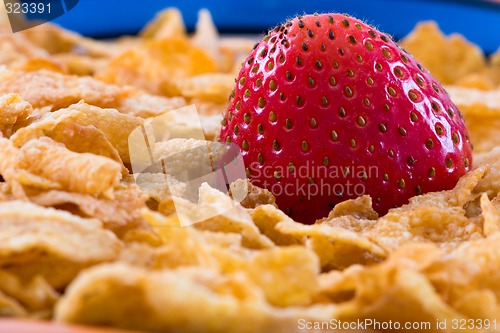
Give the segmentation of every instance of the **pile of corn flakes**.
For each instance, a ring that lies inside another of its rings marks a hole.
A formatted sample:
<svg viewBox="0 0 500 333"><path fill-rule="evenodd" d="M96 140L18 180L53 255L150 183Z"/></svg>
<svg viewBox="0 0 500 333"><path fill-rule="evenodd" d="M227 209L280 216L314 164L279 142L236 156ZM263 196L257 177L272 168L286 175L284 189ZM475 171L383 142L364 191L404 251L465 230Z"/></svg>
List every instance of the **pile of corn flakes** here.
<svg viewBox="0 0 500 333"><path fill-rule="evenodd" d="M180 228L174 204L175 192L136 186L132 175L128 136L149 119L190 104L196 104L207 140L214 140L241 62L251 49L256 40L220 37L207 11L200 12L196 32L189 36L177 9L163 10L137 37L124 37L110 42L88 39L48 23L13 35L5 18L0 23L0 294L0 316L38 319L159 332L285 332L328 331L323 324L332 320L351 322L368 319L388 323L481 321L467 332L479 332L500 318L500 52L486 59L479 48L458 35L444 36L434 22L421 23L401 43L446 86L447 91L464 115L475 147L474 170L465 175L453 190L420 195L381 218L371 207L371 197L365 196L338 204L327 217L313 225L298 224L277 208L270 192L247 184L250 194L236 207L229 196L205 184L200 187L199 203L183 202L193 213L217 211L211 219ZM196 140L187 138L171 142L165 151L175 150L177 145L196 144ZM446 328L432 326L431 332L454 331L450 324ZM189 132L190 121L182 118L178 124ZM382 327L373 331L392 331Z"/></svg>

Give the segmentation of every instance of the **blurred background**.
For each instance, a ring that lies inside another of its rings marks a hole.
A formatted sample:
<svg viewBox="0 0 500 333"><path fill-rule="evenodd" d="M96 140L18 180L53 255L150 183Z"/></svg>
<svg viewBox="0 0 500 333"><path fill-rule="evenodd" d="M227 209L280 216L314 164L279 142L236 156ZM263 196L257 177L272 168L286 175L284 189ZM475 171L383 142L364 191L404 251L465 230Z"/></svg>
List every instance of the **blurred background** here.
<svg viewBox="0 0 500 333"><path fill-rule="evenodd" d="M298 14L320 12L344 12L368 22L398 39L409 33L418 21L427 20L435 20L446 34L458 32L481 47L486 54L494 53L500 44L500 0L336 0L325 1L283 0L226 1L216 0L197 1L193 0L174 1L162 0L81 0L72 10L54 21L58 24L87 36L102 38L107 38L127 34L136 34L159 11L167 7L178 7L181 11L188 29L192 30L195 24L198 10L202 8L209 9L219 30L224 33L261 33L283 21Z"/></svg>

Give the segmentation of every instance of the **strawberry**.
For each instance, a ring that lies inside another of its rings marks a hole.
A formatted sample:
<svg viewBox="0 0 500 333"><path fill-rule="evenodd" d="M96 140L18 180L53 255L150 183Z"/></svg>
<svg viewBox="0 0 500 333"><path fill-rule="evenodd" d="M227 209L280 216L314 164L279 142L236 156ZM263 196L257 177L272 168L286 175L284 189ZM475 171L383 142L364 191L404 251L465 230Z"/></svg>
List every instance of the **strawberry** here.
<svg viewBox="0 0 500 333"><path fill-rule="evenodd" d="M385 34L357 19L341 14L316 14L297 17L271 30L255 47L242 67L223 120L220 136L221 141L232 142L241 148L249 179L254 184L268 189L276 195L278 206L290 216L303 223L313 223L316 219L324 217L339 202L365 194L372 196L374 209L381 215L385 214L389 209L407 203L410 197L428 192L452 189L460 177L472 168L472 148L462 115L440 84L410 55Z"/></svg>

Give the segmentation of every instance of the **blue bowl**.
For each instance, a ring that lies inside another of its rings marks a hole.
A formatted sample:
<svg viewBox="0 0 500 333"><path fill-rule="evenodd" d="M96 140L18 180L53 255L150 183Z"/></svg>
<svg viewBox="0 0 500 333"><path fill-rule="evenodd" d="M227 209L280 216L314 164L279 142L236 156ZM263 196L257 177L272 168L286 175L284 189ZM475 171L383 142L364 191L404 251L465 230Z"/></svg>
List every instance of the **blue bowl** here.
<svg viewBox="0 0 500 333"><path fill-rule="evenodd" d="M384 0L323 1L277 0L232 1L209 0L201 1L194 0L186 1L147 0L143 1L121 0L80 0L76 7L54 21L65 27L91 37L110 37L138 32L157 12L167 7L177 7L182 11L188 29L193 29L199 8L209 9L219 30L225 32L261 33L283 21L298 14L318 12L344 12L368 22L397 38L405 36L420 20L436 20L445 33L459 32L471 41L477 44L487 53L493 53L500 45L500 4L483 0Z"/></svg>

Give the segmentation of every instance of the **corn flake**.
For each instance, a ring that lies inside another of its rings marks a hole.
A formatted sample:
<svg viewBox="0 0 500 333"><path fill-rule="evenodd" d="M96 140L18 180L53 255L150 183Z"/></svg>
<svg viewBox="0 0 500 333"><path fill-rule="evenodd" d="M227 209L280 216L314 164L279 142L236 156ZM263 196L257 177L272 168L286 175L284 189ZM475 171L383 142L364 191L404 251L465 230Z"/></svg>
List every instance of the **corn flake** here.
<svg viewBox="0 0 500 333"><path fill-rule="evenodd" d="M68 149L79 153L88 152L118 160L119 162L130 163L128 144L128 137L132 131L144 122L141 118L119 113L118 111L111 109L103 109L80 102L66 109L62 109L52 113L47 114L38 121L24 128L20 129L12 139L13 143L18 147L21 147L29 141L35 139L45 136L49 137L54 140L65 144Z"/></svg>
<svg viewBox="0 0 500 333"><path fill-rule="evenodd" d="M0 150L2 153L2 157L0 160L0 174L7 183L11 188L11 191L14 196L19 199L26 199L26 194L21 184L18 180L17 158L19 153L19 150L13 146L12 142L8 139L0 138Z"/></svg>
<svg viewBox="0 0 500 333"><path fill-rule="evenodd" d="M121 243L111 232L101 229L101 223L96 220L83 219L68 213L49 208L44 208L28 203L15 201L0 203L0 267L4 270L18 276L23 280L32 278L39 274L52 286L56 288L64 287L72 280L79 270L96 263L116 259L121 247Z"/></svg>
<svg viewBox="0 0 500 333"><path fill-rule="evenodd" d="M93 195L80 193L74 193L54 190L43 192L29 197L29 200L37 205L47 207L56 206L65 209L82 216L96 218L102 222L104 227L120 235L137 227L141 226L141 215L140 210L144 205L146 198L140 194L135 185L125 189L120 189L115 191L113 200L106 198L100 198ZM78 209L73 209L75 205Z"/></svg>
<svg viewBox="0 0 500 333"><path fill-rule="evenodd" d="M0 93L17 93L35 108L50 106L52 110L68 107L82 100L90 104L101 107L112 107L131 93L131 89L109 85L90 77L80 77L44 70L29 72L18 72L6 70L2 70L0 74Z"/></svg>
<svg viewBox="0 0 500 333"><path fill-rule="evenodd" d="M230 197L219 191L210 187L205 182L200 189L200 198L199 207L193 206L193 209L201 210L207 216L214 216L206 220L193 225L198 229L219 232L241 233L243 237L242 245L251 248L268 248L274 246L273 242L264 235L262 235L257 227L253 222L252 218L247 210L240 205L233 202Z"/></svg>
<svg viewBox="0 0 500 333"><path fill-rule="evenodd" d="M482 212L483 222L483 232L485 236L489 236L495 233L500 232L500 213L498 201L498 197L493 202L489 200L487 195L483 194L481 197L480 202Z"/></svg>
<svg viewBox="0 0 500 333"><path fill-rule="evenodd" d="M0 291L6 295L15 299L28 311L31 313L36 312L47 311L51 312L56 302L59 298L59 294L50 286L44 278L40 276L36 276L32 279L28 281L22 281L16 276L9 272L0 270Z"/></svg>
<svg viewBox="0 0 500 333"><path fill-rule="evenodd" d="M442 257L424 270L424 272L435 288L447 302L466 312L469 315L494 315L493 319L498 316L498 312L492 312L493 309L498 309L498 298L492 299L490 292L499 295L500 291L500 285L498 284L500 259L500 247L498 246L500 238L500 234L495 233L484 239L464 243L449 254ZM490 308L485 311L484 306L479 306L478 311L474 311L470 307L463 305L466 297L478 298L479 297L485 301L484 305L490 304Z"/></svg>
<svg viewBox="0 0 500 333"><path fill-rule="evenodd" d="M186 36L186 31L181 12L175 8L168 8L158 13L155 17L140 33L141 37L148 39L160 39L184 36Z"/></svg>
<svg viewBox="0 0 500 333"><path fill-rule="evenodd" d="M283 221L291 221L291 219L283 212L272 205L261 205L252 210L252 219L255 224L263 235L265 235L277 245L281 246L290 245L297 245L305 243L305 237L300 235L293 235L285 232L281 232L276 226Z"/></svg>
<svg viewBox="0 0 500 333"><path fill-rule="evenodd" d="M471 141L474 145L475 153L488 152L500 144L498 129L500 125L499 119L500 111L500 89L485 91L453 86L448 86L447 90L452 100L463 113L465 117L465 121L470 134Z"/></svg>
<svg viewBox="0 0 500 333"><path fill-rule="evenodd" d="M418 24L412 32L404 38L401 44L406 49L428 69L431 73L435 77L445 84L451 84L468 74L480 71L485 68L486 64L484 56L479 48L475 45L470 43L462 36L458 34L453 34L447 37L441 32L435 22L423 22Z"/></svg>
<svg viewBox="0 0 500 333"><path fill-rule="evenodd" d="M56 318L61 321L91 324L100 324L104 322L111 325L130 329L144 329L152 331L163 331L174 330L182 326L184 332L257 332L275 331L298 332L297 321L301 317L307 320L329 320L336 311L336 307L332 305L315 306L310 308L293 308L281 309L271 307L251 281L243 274L220 275L212 271L201 268L194 268L169 271L153 272L120 264L113 264L97 267L82 274L72 285L56 309ZM87 298L82 295L93 295Z"/></svg>
<svg viewBox="0 0 500 333"><path fill-rule="evenodd" d="M234 86L234 76L231 74L216 73L218 74L204 74L182 79L175 83L181 95L187 98L196 98L199 100L225 104Z"/></svg>
<svg viewBox="0 0 500 333"><path fill-rule="evenodd" d="M24 121L32 114L33 110L32 106L21 98L19 95L11 93L12 94L5 94L0 96L0 108L2 111L0 115L0 131L4 137L10 137L14 130L16 124L20 122Z"/></svg>
<svg viewBox="0 0 500 333"><path fill-rule="evenodd" d="M87 193L92 194L104 194L111 198L113 192L113 188L118 185L121 175L122 168L120 164L110 159L88 153L80 154L69 151L64 146L59 144L48 138L45 137L38 140L33 140L24 145L20 150L17 167L34 175L42 178L59 185L58 188L65 189L71 192ZM28 182L23 185L30 185Z"/></svg>
<svg viewBox="0 0 500 333"><path fill-rule="evenodd" d="M180 92L176 84L177 80L188 77L216 71L216 64L214 60L202 50L192 45L184 37L173 37L166 39L145 41L141 48L130 49L118 57L112 60L106 70L98 76L106 82L122 85L133 85L154 94L168 96L178 96Z"/></svg>
<svg viewBox="0 0 500 333"><path fill-rule="evenodd" d="M487 153L483 153L476 155L475 159L478 165L485 165L489 166L489 171L479 182L474 190L474 194L487 193L490 198L495 197L500 191L500 148L496 148L491 151Z"/></svg>
<svg viewBox="0 0 500 333"><path fill-rule="evenodd" d="M343 228L330 226L326 224L304 225L300 223L288 220L277 223L276 227L281 233L288 234L295 236L308 236L306 246L312 249L320 257L322 270L342 269L354 264L368 264L377 262L385 258L387 252L363 235L357 233Z"/></svg>
<svg viewBox="0 0 500 333"><path fill-rule="evenodd" d="M6 295L2 292L0 290L0 317L26 317L27 315L27 311L14 299Z"/></svg>
<svg viewBox="0 0 500 333"><path fill-rule="evenodd" d="M239 179L232 184L233 188L242 190L245 189L248 193L244 200L239 203L246 208L255 208L261 205L271 205L277 208L276 202L275 204L276 199L272 193L268 190L259 187L254 185L248 180Z"/></svg>
<svg viewBox="0 0 500 333"><path fill-rule="evenodd" d="M260 251L252 258L247 269L250 277L264 292L269 303L274 305L283 307L290 306L306 306L312 303L313 296L318 292L318 287L319 261L316 255L311 251L299 246L289 246L291 247L276 248Z"/></svg>
<svg viewBox="0 0 500 333"><path fill-rule="evenodd" d="M354 299L344 304L339 317L343 320L371 319L381 322L398 322L402 328L405 323L446 321L459 320L465 318L441 299L424 275L415 271L400 267L389 267L381 265L361 271L356 281L356 295ZM442 330L431 326L427 328L435 332L448 332L448 329ZM405 330L411 332L422 332L422 327Z"/></svg>

